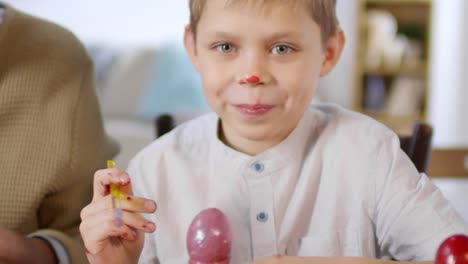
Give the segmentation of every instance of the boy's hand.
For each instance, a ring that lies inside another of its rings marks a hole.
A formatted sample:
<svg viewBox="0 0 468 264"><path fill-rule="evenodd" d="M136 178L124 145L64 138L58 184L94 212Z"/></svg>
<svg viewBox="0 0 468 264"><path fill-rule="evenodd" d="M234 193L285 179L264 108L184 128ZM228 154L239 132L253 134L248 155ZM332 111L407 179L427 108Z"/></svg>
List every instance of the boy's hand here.
<svg viewBox="0 0 468 264"><path fill-rule="evenodd" d="M80 226L80 230L87 253L88 260L92 263L136 263L143 247L144 235L143 231L150 233L155 231L155 224L142 217L140 213L152 213L156 211L156 204L154 201L142 198L133 197L129 175L121 172L116 169L104 169L96 172L94 178L94 192L92 202L81 211L81 216L82 222ZM122 225L116 225L112 198L109 192L111 183L117 184L120 188L120 193L119 202L121 211Z"/></svg>

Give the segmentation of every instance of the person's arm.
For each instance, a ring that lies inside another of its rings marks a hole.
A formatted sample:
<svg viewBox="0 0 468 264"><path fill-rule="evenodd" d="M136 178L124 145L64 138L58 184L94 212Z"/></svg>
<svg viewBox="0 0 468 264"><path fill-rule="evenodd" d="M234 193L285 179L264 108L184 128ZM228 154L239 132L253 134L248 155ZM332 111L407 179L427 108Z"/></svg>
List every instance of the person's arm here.
<svg viewBox="0 0 468 264"><path fill-rule="evenodd" d="M29 238L4 228L0 228L0 263L8 263L12 264L19 263L41 264L48 263L65 263L63 262L59 262L56 258L53 250L48 242L39 238Z"/></svg>
<svg viewBox="0 0 468 264"><path fill-rule="evenodd" d="M62 243L56 239L52 237L38 233L32 233L27 236L27 238L28 238L35 242L39 242L42 244L46 244L44 245L48 248L43 248L44 250L43 251L47 250L47 249L51 252L55 259L56 263L62 263L60 264L70 263L70 260L67 251Z"/></svg>

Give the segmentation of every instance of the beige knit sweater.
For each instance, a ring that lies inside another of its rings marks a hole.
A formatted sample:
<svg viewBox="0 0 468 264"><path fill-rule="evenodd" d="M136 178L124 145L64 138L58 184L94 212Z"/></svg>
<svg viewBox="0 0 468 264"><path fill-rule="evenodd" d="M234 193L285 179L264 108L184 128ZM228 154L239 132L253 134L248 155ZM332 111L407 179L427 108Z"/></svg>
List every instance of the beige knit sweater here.
<svg viewBox="0 0 468 264"><path fill-rule="evenodd" d="M94 88L93 69L92 64L83 47L73 34L54 24L30 16L6 6L3 22L0 26L0 227L11 229L25 235L37 231L55 238L64 244L74 264L86 262L78 229L80 221L79 213L84 206L89 203L92 196L92 181L95 170L106 167L105 160L114 156L118 147L105 134Z"/></svg>

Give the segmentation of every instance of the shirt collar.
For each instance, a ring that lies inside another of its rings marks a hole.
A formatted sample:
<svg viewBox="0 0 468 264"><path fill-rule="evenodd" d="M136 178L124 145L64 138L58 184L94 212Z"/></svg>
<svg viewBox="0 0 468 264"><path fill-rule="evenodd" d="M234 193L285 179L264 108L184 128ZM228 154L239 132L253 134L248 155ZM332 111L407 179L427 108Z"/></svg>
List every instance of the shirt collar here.
<svg viewBox="0 0 468 264"><path fill-rule="evenodd" d="M242 167L246 166L250 167L255 166L256 163L269 163L264 165L269 171L280 169L289 163L302 159L304 153L318 137L317 133L317 129L323 122L321 121L323 118L318 111L307 109L292 132L281 142L275 146L255 156L251 156L238 151L224 144L218 137L218 131L220 120L217 115L210 129L211 136L216 140L212 141L212 147L215 148L215 153L220 154L219 158L228 160L231 162L237 163Z"/></svg>

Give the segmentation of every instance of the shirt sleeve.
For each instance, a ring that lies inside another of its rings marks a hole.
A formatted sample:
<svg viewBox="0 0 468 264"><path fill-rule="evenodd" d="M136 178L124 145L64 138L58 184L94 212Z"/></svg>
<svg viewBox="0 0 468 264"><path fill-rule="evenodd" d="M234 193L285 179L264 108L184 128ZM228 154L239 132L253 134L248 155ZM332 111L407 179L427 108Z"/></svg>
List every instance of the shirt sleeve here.
<svg viewBox="0 0 468 264"><path fill-rule="evenodd" d="M58 264L69 264L70 260L66 250L63 244L58 241L58 240L46 235L38 233L32 233L27 236L28 237L34 237L42 239L48 242L49 244L52 248L54 252L58 262Z"/></svg>
<svg viewBox="0 0 468 264"><path fill-rule="evenodd" d="M0 24L2 24L3 20L4 13L5 9L1 6L0 7Z"/></svg>
<svg viewBox="0 0 468 264"><path fill-rule="evenodd" d="M468 232L468 226L440 191L425 174L420 174L406 154L401 150L398 138L393 132L380 144L375 164L375 213L374 217L378 245L383 255L388 255L398 260L415 261L433 260L440 243L448 237L454 234Z"/></svg>

